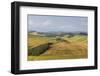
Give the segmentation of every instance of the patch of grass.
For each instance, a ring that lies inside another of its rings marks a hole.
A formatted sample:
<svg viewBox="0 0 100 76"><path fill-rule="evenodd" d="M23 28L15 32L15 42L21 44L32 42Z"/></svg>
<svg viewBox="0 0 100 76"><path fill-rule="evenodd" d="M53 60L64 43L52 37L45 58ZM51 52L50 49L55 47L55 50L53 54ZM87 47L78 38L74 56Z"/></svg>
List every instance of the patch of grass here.
<svg viewBox="0 0 100 76"><path fill-rule="evenodd" d="M39 46L39 45L48 43L48 39L44 37L37 36L33 36L29 35L28 38L28 47L31 48Z"/></svg>
<svg viewBox="0 0 100 76"><path fill-rule="evenodd" d="M32 60L36 61L39 60L37 61L42 60L52 60L65 59L81 59L79 58L83 59L87 58L83 55L84 56L81 56L77 55L79 56L66 55L64 56L28 56L28 60L30 61L34 61Z"/></svg>
<svg viewBox="0 0 100 76"><path fill-rule="evenodd" d="M28 49L28 55L38 56L39 55L43 53L48 49L50 44L48 43L44 44L43 44L36 47L34 47L30 49Z"/></svg>

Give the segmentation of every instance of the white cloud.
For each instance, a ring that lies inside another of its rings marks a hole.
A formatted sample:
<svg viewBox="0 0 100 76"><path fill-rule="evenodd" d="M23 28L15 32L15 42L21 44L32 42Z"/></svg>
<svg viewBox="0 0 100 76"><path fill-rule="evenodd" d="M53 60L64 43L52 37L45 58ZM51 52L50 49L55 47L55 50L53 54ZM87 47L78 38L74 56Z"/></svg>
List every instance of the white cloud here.
<svg viewBox="0 0 100 76"><path fill-rule="evenodd" d="M43 22L42 25L45 26L49 26L52 22L49 20L47 20Z"/></svg>

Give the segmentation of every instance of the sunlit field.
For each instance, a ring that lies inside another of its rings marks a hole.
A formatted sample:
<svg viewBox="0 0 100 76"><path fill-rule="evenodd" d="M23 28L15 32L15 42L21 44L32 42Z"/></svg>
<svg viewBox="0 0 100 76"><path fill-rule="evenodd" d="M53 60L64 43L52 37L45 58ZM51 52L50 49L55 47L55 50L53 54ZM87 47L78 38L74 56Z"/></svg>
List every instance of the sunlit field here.
<svg viewBox="0 0 100 76"><path fill-rule="evenodd" d="M87 35L76 34L71 36L72 35L66 34L62 36L43 36L40 34L35 35L31 33L29 33L28 36L28 61L41 60L49 60L64 59L79 59L88 58L88 51L87 46L88 48L87 43L88 45L87 36Z"/></svg>

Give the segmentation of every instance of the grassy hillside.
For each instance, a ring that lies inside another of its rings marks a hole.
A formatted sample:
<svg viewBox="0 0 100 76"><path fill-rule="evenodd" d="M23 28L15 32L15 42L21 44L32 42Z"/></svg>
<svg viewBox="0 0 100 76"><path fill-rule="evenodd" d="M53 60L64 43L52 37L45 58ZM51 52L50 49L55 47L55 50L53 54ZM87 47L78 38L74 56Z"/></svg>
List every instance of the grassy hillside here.
<svg viewBox="0 0 100 76"><path fill-rule="evenodd" d="M28 59L29 61L34 60L51 60L55 59L53 60L58 59L74 59L85 58L89 57L87 55L88 52L87 47L87 36L85 35L77 35L70 37L68 35L62 36L64 37L60 37L54 36L56 37L50 37L35 35L30 35L29 33L28 40L28 53L29 53L31 49L31 52L35 53L33 54L28 54ZM36 51L37 47L39 49L37 50ZM51 43L50 44L50 45L47 44ZM38 50L38 53L37 55L37 52ZM45 43L45 47L44 45ZM33 50L34 48L35 50ZM41 51L42 49L42 53Z"/></svg>

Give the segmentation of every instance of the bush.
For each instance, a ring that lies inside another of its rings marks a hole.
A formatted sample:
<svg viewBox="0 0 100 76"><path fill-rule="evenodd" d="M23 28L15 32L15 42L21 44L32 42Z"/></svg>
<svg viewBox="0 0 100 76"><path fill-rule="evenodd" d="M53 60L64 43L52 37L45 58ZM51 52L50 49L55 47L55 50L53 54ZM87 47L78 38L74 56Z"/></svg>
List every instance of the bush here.
<svg viewBox="0 0 100 76"><path fill-rule="evenodd" d="M39 46L29 49L28 50L28 55L37 56L43 53L47 50L48 50L50 44L51 45L50 43L49 43L45 43L47 44L43 44Z"/></svg>

